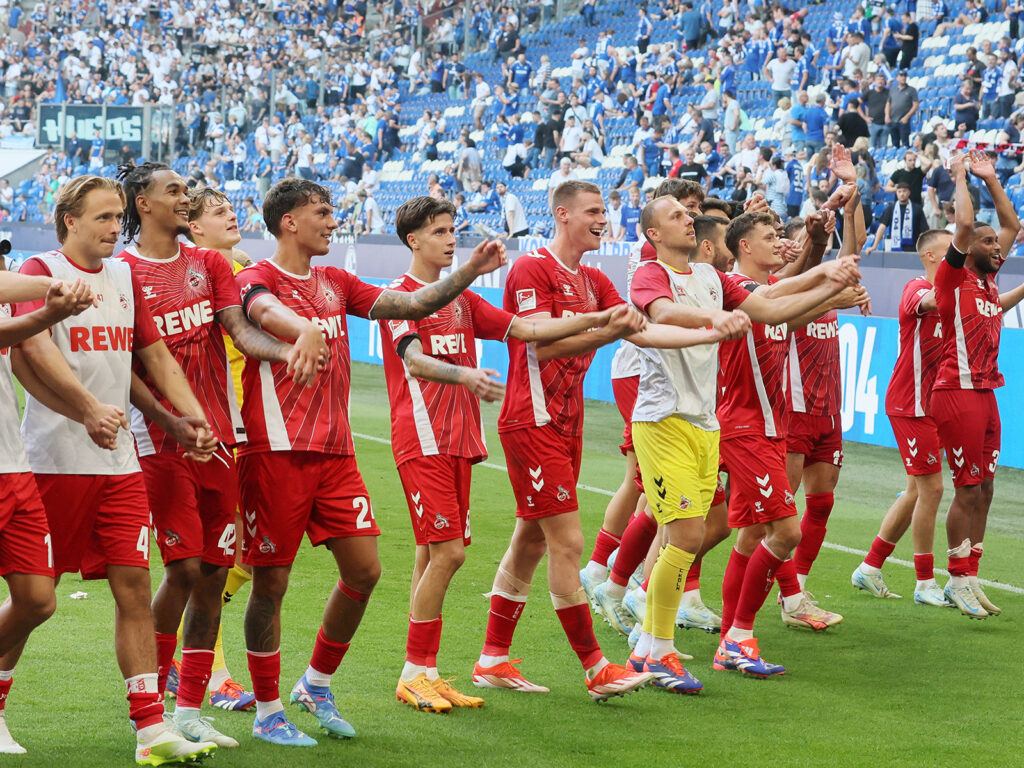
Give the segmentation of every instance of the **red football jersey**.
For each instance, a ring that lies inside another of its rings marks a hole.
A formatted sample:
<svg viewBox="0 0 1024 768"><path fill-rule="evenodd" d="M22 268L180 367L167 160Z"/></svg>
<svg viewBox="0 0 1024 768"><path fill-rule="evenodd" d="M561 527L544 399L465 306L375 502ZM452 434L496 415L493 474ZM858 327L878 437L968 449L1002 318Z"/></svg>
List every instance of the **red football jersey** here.
<svg viewBox="0 0 1024 768"><path fill-rule="evenodd" d="M946 258L940 264L936 275L935 292L938 311L944 329L943 346L934 389L992 389L1003 386L1004 379L998 368L997 360L1000 340L1002 308L994 275L990 274L980 277L965 266L957 268L949 264L950 254L958 262L961 256L951 244Z"/></svg>
<svg viewBox="0 0 1024 768"><path fill-rule="evenodd" d="M498 423L499 432L550 424L567 436L578 436L583 432L583 379L594 357L594 352L569 358L538 360L533 344L510 338L508 342L510 360L507 389ZM549 313L554 318L601 310L624 303L610 280L598 269L581 264L575 271L569 269L546 247L522 256L513 263L506 280L503 303L506 310L524 317L540 313Z"/></svg>
<svg viewBox="0 0 1024 768"><path fill-rule="evenodd" d="M340 455L354 455L349 419L350 361L346 314L367 317L383 289L364 283L350 273L333 267L313 266L307 275L295 275L285 271L268 259L241 270L235 277L246 313L254 301L264 292L276 296L283 304L321 328L332 356L327 368L319 373L312 388L294 383L285 363L274 363L248 358L243 369L244 394L242 412L249 441L238 450L241 455L270 451L304 451Z"/></svg>
<svg viewBox="0 0 1024 768"><path fill-rule="evenodd" d="M181 244L178 255L166 260L149 259L142 256L134 245L128 247L117 257L129 265L165 342L184 373L218 439L230 447L245 440L245 432L233 386L222 331L214 315L225 308L241 305L230 265L219 252ZM142 414L133 410L133 428L140 455L180 451L177 442ZM168 410L173 410L169 402L160 395L144 370L137 363L136 371L154 394Z"/></svg>
<svg viewBox="0 0 1024 768"><path fill-rule="evenodd" d="M412 336L419 337L424 354L452 365L477 368L476 339L498 339L504 342L515 316L493 306L468 289L448 305L421 321L394 320L382 322L381 329L384 339L384 366L391 408L392 449L397 464L422 456L445 455L468 459L475 462L486 458L487 451L482 429L479 401L465 386L439 383L412 377L398 353L400 342ZM412 292L426 284L406 273L389 286L392 290Z"/></svg>
<svg viewBox="0 0 1024 768"><path fill-rule="evenodd" d="M887 415L908 417L922 417L930 414L930 396L938 371L943 342L943 329L938 311L922 312L920 308L922 300L934 287L925 277L918 277L906 283L899 308L899 328L900 350L887 390L885 404Z"/></svg>
<svg viewBox="0 0 1024 768"><path fill-rule="evenodd" d="M839 326L837 312L833 310L801 328L793 330L790 336L788 359L789 370L788 411L812 415L833 416L841 413L841 373L839 357Z"/></svg>
<svg viewBox="0 0 1024 768"><path fill-rule="evenodd" d="M721 427L721 439L725 440L739 435L756 434L772 437L784 437L786 433L786 382L787 326L752 323L752 328L743 338L719 343L719 393L717 414ZM732 273L725 275L725 279L751 292L758 288L758 283L743 275ZM769 284L777 282L777 278L769 276Z"/></svg>

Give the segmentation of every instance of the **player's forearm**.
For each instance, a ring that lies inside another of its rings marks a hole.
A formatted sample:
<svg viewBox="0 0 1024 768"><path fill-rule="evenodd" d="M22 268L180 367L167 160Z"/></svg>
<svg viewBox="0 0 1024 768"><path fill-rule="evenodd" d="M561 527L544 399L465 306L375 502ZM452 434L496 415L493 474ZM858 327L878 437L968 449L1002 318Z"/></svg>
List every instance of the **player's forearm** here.
<svg viewBox="0 0 1024 768"><path fill-rule="evenodd" d="M140 359L156 389L166 399L179 414L206 419L203 410L180 366L161 340L149 346L135 351L135 355Z"/></svg>
<svg viewBox="0 0 1024 768"><path fill-rule="evenodd" d="M9 348L45 331L60 318L54 317L43 307L30 313L11 318L0 319L0 348Z"/></svg>
<svg viewBox="0 0 1024 768"><path fill-rule="evenodd" d="M442 384L459 385L463 384L463 367L436 359L427 355L409 350L405 354L403 359L410 374L414 377Z"/></svg>
<svg viewBox="0 0 1024 768"><path fill-rule="evenodd" d="M48 386L42 380L26 360L22 350L15 348L9 349L13 373L25 391L47 408L65 417L80 423L85 419L81 411L73 407L69 401L62 398Z"/></svg>
<svg viewBox="0 0 1024 768"><path fill-rule="evenodd" d="M714 324L715 317L711 309L694 307L660 301L656 316L651 317L652 321L659 324L674 325L678 327L693 329L706 328Z"/></svg>
<svg viewBox="0 0 1024 768"><path fill-rule="evenodd" d="M774 273L776 277L790 279L805 273L819 265L828 246L828 239L818 244L807 233L801 243L801 247L796 259L792 262L786 264Z"/></svg>
<svg viewBox="0 0 1024 768"><path fill-rule="evenodd" d="M46 331L24 341L21 348L26 366L31 369L32 374L60 399L66 401L75 412L85 414L97 407L100 403L82 384L76 377L60 351L51 339Z"/></svg>
<svg viewBox="0 0 1024 768"><path fill-rule="evenodd" d="M258 328L239 311L239 321L230 328L226 327L236 348L245 356L273 362L282 362L286 360L291 346Z"/></svg>
<svg viewBox="0 0 1024 768"><path fill-rule="evenodd" d="M844 218L844 236L848 226L852 224L853 230L853 239L852 246L853 250L848 253L842 250L839 255L855 255L860 253L867 241L867 234L863 204L862 206L859 190L846 208L846 214Z"/></svg>
<svg viewBox="0 0 1024 768"><path fill-rule="evenodd" d="M573 357L589 353L604 345L621 338L619 333L608 328L596 329L548 343L539 343L535 344L536 357L540 360Z"/></svg>
<svg viewBox="0 0 1024 768"><path fill-rule="evenodd" d="M805 272L779 281L770 285L761 285L754 291L758 295L768 299L775 299L815 289L823 283L827 278L824 267L819 264L809 269Z"/></svg>
<svg viewBox="0 0 1024 768"><path fill-rule="evenodd" d="M479 273L470 263L466 263L447 277L425 286L413 292L403 292L387 290L382 293L371 310L371 319L405 319L420 320L449 304L476 279Z"/></svg>
<svg viewBox="0 0 1024 768"><path fill-rule="evenodd" d="M137 374L133 372L131 380L130 397L130 403L147 418L165 431L169 431L170 422L177 417L165 408Z"/></svg>
<svg viewBox="0 0 1024 768"><path fill-rule="evenodd" d="M955 229L953 241L953 245L959 253L966 254L973 234L974 210L965 173L961 173L957 179L954 198Z"/></svg>
<svg viewBox="0 0 1024 768"><path fill-rule="evenodd" d="M1000 303L1004 312L1014 307L1024 299L1024 282L1020 285L1012 290L1000 294Z"/></svg>
<svg viewBox="0 0 1024 768"><path fill-rule="evenodd" d="M678 349L721 341L721 335L718 331L707 328L694 329L655 323L650 323L644 331L625 338L638 346L663 349Z"/></svg>
<svg viewBox="0 0 1024 768"><path fill-rule="evenodd" d="M597 326L599 319L598 313L585 313L569 317L553 318L515 317L509 330L509 336L528 342L551 342L588 331Z"/></svg>
<svg viewBox="0 0 1024 768"><path fill-rule="evenodd" d="M51 284L55 282L53 278L40 275L25 275L15 272L4 271L0 271L0 302L9 303L17 303L41 300L45 298Z"/></svg>
<svg viewBox="0 0 1024 768"><path fill-rule="evenodd" d="M827 280L810 290L774 299L769 305L766 316L757 320L766 324L774 324L789 323L828 301L831 296L841 290L842 286Z"/></svg>

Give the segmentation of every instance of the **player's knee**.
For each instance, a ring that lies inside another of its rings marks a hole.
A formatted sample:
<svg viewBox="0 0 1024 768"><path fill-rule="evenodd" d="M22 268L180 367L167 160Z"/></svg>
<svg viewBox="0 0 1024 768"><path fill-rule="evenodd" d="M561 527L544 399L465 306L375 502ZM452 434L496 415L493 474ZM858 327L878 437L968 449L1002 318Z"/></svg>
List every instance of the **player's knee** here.
<svg viewBox="0 0 1024 768"><path fill-rule="evenodd" d="M919 477L914 490L915 495L923 500L936 505L939 503L944 492L943 486L942 473L937 473Z"/></svg>
<svg viewBox="0 0 1024 768"><path fill-rule="evenodd" d="M446 542L445 545L435 548L431 552L430 563L432 568L437 568L442 571L449 574L454 574L464 564L466 557L465 548L459 545L459 541L453 542Z"/></svg>
<svg viewBox="0 0 1024 768"><path fill-rule="evenodd" d="M51 590L36 590L17 601L17 608L25 617L29 621L35 626L42 624L54 614L57 604L55 592Z"/></svg>
<svg viewBox="0 0 1024 768"><path fill-rule="evenodd" d="M960 503L966 506L971 509L979 500L981 495L981 487L978 485L973 485L969 486L962 486L955 489L955 500Z"/></svg>
<svg viewBox="0 0 1024 768"><path fill-rule="evenodd" d="M168 585L183 592L190 592L202 574L199 558L188 558L170 563L165 569L164 578Z"/></svg>
<svg viewBox="0 0 1024 768"><path fill-rule="evenodd" d="M378 558L363 566L357 573L351 574L346 574L344 581L346 585L357 592L367 595L371 594L382 575L382 567Z"/></svg>

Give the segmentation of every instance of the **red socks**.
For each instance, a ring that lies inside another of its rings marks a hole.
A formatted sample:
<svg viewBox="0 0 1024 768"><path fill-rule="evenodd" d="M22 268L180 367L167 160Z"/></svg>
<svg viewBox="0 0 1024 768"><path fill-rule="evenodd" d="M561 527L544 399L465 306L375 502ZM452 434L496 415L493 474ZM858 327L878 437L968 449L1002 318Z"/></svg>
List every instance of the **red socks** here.
<svg viewBox="0 0 1024 768"><path fill-rule="evenodd" d="M930 553L924 554L919 554L915 553L913 557L917 581L927 581L934 578L934 555Z"/></svg>
<svg viewBox="0 0 1024 768"><path fill-rule="evenodd" d="M181 707L197 709L201 708L205 695L211 672L215 651L204 649L183 648L179 686L177 696L177 705Z"/></svg>
<svg viewBox="0 0 1024 768"><path fill-rule="evenodd" d="M627 586L630 577L646 556L657 532L658 527L656 521L642 513L633 517L623 534L616 559L609 578L612 582L621 586Z"/></svg>
<svg viewBox="0 0 1024 768"><path fill-rule="evenodd" d="M806 494L806 509L801 522L801 540L796 548L793 556L796 572L803 575L807 575L819 553L826 534L827 522L834 504L834 496L831 492L821 494Z"/></svg>
<svg viewBox="0 0 1024 768"><path fill-rule="evenodd" d="M891 555L894 550L896 545L876 536L867 555L864 560L865 565L881 569L886 559Z"/></svg>
<svg viewBox="0 0 1024 768"><path fill-rule="evenodd" d="M438 651L442 627L442 621L441 617L432 620L416 621L410 616L406 650L406 661L417 666L436 666L436 656Z"/></svg>
<svg viewBox="0 0 1024 768"><path fill-rule="evenodd" d="M948 559L948 565L947 569L951 576L962 577L966 577L970 575L970 557L956 557L950 556Z"/></svg>
<svg viewBox="0 0 1024 768"><path fill-rule="evenodd" d="M525 605L525 598L521 601L511 599L500 594L492 594L490 598L490 606L483 653L490 656L507 656L516 627Z"/></svg>
<svg viewBox="0 0 1024 768"><path fill-rule="evenodd" d="M6 680L0 680L0 713L5 710L7 699L13 681L11 678Z"/></svg>
<svg viewBox="0 0 1024 768"><path fill-rule="evenodd" d="M129 716L138 730L162 723L164 711L163 702L163 694L157 690L157 675L151 673L136 676L126 680L127 698L129 705Z"/></svg>
<svg viewBox="0 0 1024 768"><path fill-rule="evenodd" d="M775 572L775 578L779 585L781 595L786 598L802 592L797 577L797 571L793 559L789 558L782 563Z"/></svg>
<svg viewBox="0 0 1024 768"><path fill-rule="evenodd" d="M723 598L722 625L722 632L727 632L732 625L745 574L750 558L739 553L734 547L731 551L729 560L723 578L722 594Z"/></svg>
<svg viewBox="0 0 1024 768"><path fill-rule="evenodd" d="M969 569L968 576L976 576L978 575L980 560L984 551L978 547L972 547L969 556Z"/></svg>
<svg viewBox="0 0 1024 768"><path fill-rule="evenodd" d="M584 669L587 670L594 666L604 657L594 634L589 603L584 602L579 604L563 608L556 609L556 613L562 625L571 646L578 656Z"/></svg>
<svg viewBox="0 0 1024 768"><path fill-rule="evenodd" d="M620 539L612 534L602 527L598 533L590 560L600 565L606 566L609 555L620 545Z"/></svg>
<svg viewBox="0 0 1024 768"><path fill-rule="evenodd" d="M158 691L161 695L165 692L167 679L172 666L173 659L177 643L177 638L176 634L168 634L155 632L157 652Z"/></svg>
<svg viewBox="0 0 1024 768"><path fill-rule="evenodd" d="M684 584L683 591L686 592L693 590L699 589L700 585L700 577L702 558L699 556L697 557L687 573Z"/></svg>
<svg viewBox="0 0 1024 768"><path fill-rule="evenodd" d="M310 663L311 668L324 675L330 676L334 674L349 648L349 643L339 643L328 639L322 626L318 631Z"/></svg>
<svg viewBox="0 0 1024 768"><path fill-rule="evenodd" d="M266 702L271 702L280 698L279 688L280 668L280 650L272 652L259 652L247 651L247 659L254 692L257 701Z"/></svg>
<svg viewBox="0 0 1024 768"><path fill-rule="evenodd" d="M774 581L775 572L783 562L772 553L762 541L750 557L732 622L732 627L752 631L756 614L763 604Z"/></svg>

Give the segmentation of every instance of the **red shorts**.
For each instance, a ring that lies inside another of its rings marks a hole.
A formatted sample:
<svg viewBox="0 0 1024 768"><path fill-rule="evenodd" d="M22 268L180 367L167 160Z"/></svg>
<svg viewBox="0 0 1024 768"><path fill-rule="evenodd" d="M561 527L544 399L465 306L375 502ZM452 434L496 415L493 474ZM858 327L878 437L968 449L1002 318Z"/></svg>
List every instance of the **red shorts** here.
<svg viewBox="0 0 1024 768"><path fill-rule="evenodd" d="M910 417L889 415L890 422L904 466L908 475L915 476L931 475L941 471L941 446L935 422L931 417Z"/></svg>
<svg viewBox="0 0 1024 768"><path fill-rule="evenodd" d="M411 458L397 467L410 512L416 544L420 546L462 538L464 545L470 545L469 507L472 464L469 459L444 455Z"/></svg>
<svg viewBox="0 0 1024 768"><path fill-rule="evenodd" d="M3 474L2 481L6 491L0 503L0 576L16 573L48 576L53 577L51 539L45 511L34 477L31 472Z"/></svg>
<svg viewBox="0 0 1024 768"><path fill-rule="evenodd" d="M234 457L231 451L220 448L208 463L198 463L174 454L167 453L139 457L148 493L153 528L164 564L187 558L201 557L203 562L216 566L232 566L235 561L235 517L238 506L238 481Z"/></svg>
<svg viewBox="0 0 1024 768"><path fill-rule="evenodd" d="M623 442L619 450L625 455L627 451L633 451L631 420L634 407L638 396L639 375L625 378L612 379L612 386L614 399L625 424L623 431Z"/></svg>
<svg viewBox="0 0 1024 768"><path fill-rule="evenodd" d="M365 486L354 456L339 456L314 452L280 451L248 454L238 458L238 475L243 514L243 560L248 564L263 566L291 565L305 532L315 547L331 539L380 535Z"/></svg>
<svg viewBox="0 0 1024 768"><path fill-rule="evenodd" d="M985 479L994 477L1000 451L1001 435L1001 424L995 395L992 390L933 390L930 407L941 444L946 448L947 460L953 474L954 487L978 485Z"/></svg>
<svg viewBox="0 0 1024 768"><path fill-rule="evenodd" d="M142 472L123 475L36 474L36 479L51 533L54 572L58 575L80 571L84 579L103 579L108 565L149 568L149 504Z"/></svg>
<svg viewBox="0 0 1024 768"><path fill-rule="evenodd" d="M742 528L797 515L794 496L789 487L786 462L787 442L785 438L769 438L757 435L744 435L721 441L720 452L730 471L729 526L733 528Z"/></svg>
<svg viewBox="0 0 1024 768"><path fill-rule="evenodd" d="M838 415L831 416L813 415L795 412L789 412L787 442L787 453L804 455L804 466L819 463L828 463L841 468L843 456L843 441L841 419Z"/></svg>
<svg viewBox="0 0 1024 768"><path fill-rule="evenodd" d="M581 460L582 438L578 436L566 436L550 425L500 433L511 483L517 504L516 516L526 519L537 519L578 510L576 490Z"/></svg>
<svg viewBox="0 0 1024 768"><path fill-rule="evenodd" d="M719 477L711 505L713 507L726 502L727 500L727 496L725 486L720 477Z"/></svg>

